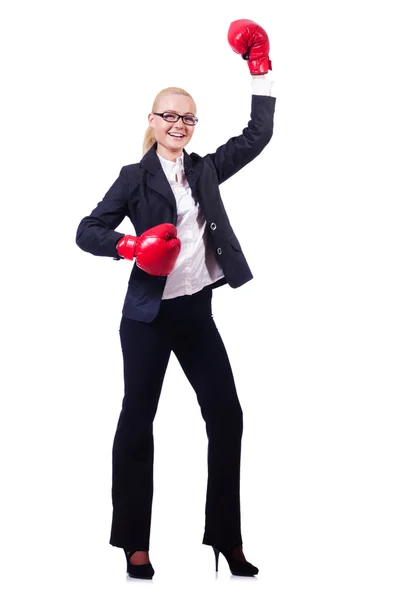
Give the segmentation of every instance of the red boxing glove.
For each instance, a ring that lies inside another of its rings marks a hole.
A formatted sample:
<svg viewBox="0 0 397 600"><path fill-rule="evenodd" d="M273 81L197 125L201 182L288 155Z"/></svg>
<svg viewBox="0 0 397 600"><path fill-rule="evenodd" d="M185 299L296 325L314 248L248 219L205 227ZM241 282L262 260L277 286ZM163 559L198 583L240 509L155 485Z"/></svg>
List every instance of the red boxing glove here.
<svg viewBox="0 0 397 600"><path fill-rule="evenodd" d="M181 248L181 242L177 237L177 229L173 224L165 223L154 226L139 236L126 235L120 239L117 245L117 250L120 256L131 261L135 256L137 266L151 275L160 276L168 276L171 272L175 264Z"/></svg>
<svg viewBox="0 0 397 600"><path fill-rule="evenodd" d="M264 29L254 22L246 19L242 19L231 22L228 32L228 41L233 50L237 53L241 55L244 60L247 60L251 75L259 75L266 74L270 68L272 71L272 65L269 56L269 41L268 36Z"/></svg>

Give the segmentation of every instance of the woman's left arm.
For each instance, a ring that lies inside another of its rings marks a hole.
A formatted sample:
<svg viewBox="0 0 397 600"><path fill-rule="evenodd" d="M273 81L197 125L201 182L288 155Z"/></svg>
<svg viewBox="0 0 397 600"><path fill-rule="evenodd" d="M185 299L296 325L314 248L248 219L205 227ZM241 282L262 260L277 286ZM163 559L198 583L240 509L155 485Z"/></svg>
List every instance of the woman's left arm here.
<svg viewBox="0 0 397 600"><path fill-rule="evenodd" d="M273 82L262 75L254 75L252 79L251 117L247 126L243 130L241 135L233 137L224 144L217 148L216 152L205 155L203 160L210 161L215 168L219 184L225 181L258 156L269 142L273 134L274 115L276 98L270 95Z"/></svg>

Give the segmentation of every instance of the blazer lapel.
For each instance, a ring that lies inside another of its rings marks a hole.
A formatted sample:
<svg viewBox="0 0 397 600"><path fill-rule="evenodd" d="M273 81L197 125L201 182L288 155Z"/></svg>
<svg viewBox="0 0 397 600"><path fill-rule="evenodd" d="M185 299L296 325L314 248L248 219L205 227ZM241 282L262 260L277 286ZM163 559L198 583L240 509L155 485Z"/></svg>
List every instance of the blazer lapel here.
<svg viewBox="0 0 397 600"><path fill-rule="evenodd" d="M157 148L157 143L156 141L144 156L140 162L142 167L152 175L147 178L147 185L167 199L171 203L176 213L176 203L174 195L156 152ZM202 161L193 161L190 155L183 149L184 161L184 168L185 174L194 197L196 193L196 183L202 170Z"/></svg>

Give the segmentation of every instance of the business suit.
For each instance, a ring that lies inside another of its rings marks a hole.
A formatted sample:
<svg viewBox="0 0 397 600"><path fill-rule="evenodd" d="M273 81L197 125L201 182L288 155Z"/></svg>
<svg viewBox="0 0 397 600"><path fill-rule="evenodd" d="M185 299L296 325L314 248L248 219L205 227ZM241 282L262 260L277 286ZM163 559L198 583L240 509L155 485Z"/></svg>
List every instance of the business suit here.
<svg viewBox="0 0 397 600"><path fill-rule="evenodd" d="M235 289L250 280L253 276L226 213L219 191L219 185L259 155L272 137L275 99L269 96L252 95L251 119L241 135L233 138L214 152L203 157L183 151L185 173L194 198L201 204L209 232L207 243L211 245L224 272L224 278L194 294L162 300L166 277L150 276L134 264L129 281L120 324L120 334L124 363L125 393L113 445L113 479L112 486L113 516L110 544L130 550L149 550L149 543L153 489L153 423L170 354L174 352L195 392L205 421L208 438L208 476L205 529L203 543L220 547L234 547L242 544L239 493L241 445L243 417L227 353L211 314L212 289L226 283ZM124 234L113 231L128 214L138 235L158 223L169 222L177 225L177 212L175 198L161 167L154 144L139 163L123 167L118 178L90 216L84 218L78 227L76 241L80 248L96 255L119 259L115 245Z"/></svg>
<svg viewBox="0 0 397 600"><path fill-rule="evenodd" d="M209 232L208 239L225 274L225 278L215 283L214 288L227 283L235 289L253 278L240 244L229 221L218 186L258 156L271 139L273 131L273 119L276 99L270 96L252 95L251 119L241 135L232 138L213 153L202 157L194 153L189 154L183 149L186 176L193 195L201 204ZM157 146L156 142L139 163L123 166L117 179L90 215L82 219L77 229L76 242L80 248L95 255L120 259L115 246L124 234L114 231L127 215L130 219L137 235L160 223L177 223L177 213L175 199L156 154ZM167 277L154 277L139 269L134 261L122 312L125 317L151 323L158 313ZM243 198L245 204L256 199Z"/></svg>

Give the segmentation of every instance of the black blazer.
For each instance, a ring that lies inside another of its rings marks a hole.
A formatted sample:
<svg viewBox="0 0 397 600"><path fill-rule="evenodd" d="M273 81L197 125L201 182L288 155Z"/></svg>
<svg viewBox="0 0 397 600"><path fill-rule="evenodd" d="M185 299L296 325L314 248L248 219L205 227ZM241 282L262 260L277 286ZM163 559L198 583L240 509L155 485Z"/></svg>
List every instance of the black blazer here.
<svg viewBox="0 0 397 600"><path fill-rule="evenodd" d="M209 234L207 238L226 276L211 285L212 289L228 283L234 289L254 278L230 223L219 190L219 185L229 178L260 154L272 137L274 112L276 99L270 96L252 95L251 118L241 135L231 138L214 152L203 157L195 153L189 154L183 149L185 174L195 200L201 205ZM120 261L116 246L124 234L114 231L125 217L129 217L138 236L148 229L160 223L177 223L177 209L175 197L156 153L157 145L156 141L139 163L123 166L117 179L90 215L83 218L77 228L76 243L81 249L98 256L108 256ZM122 312L123 316L145 322L152 322L158 313L167 276L151 276L138 267L134 260Z"/></svg>

